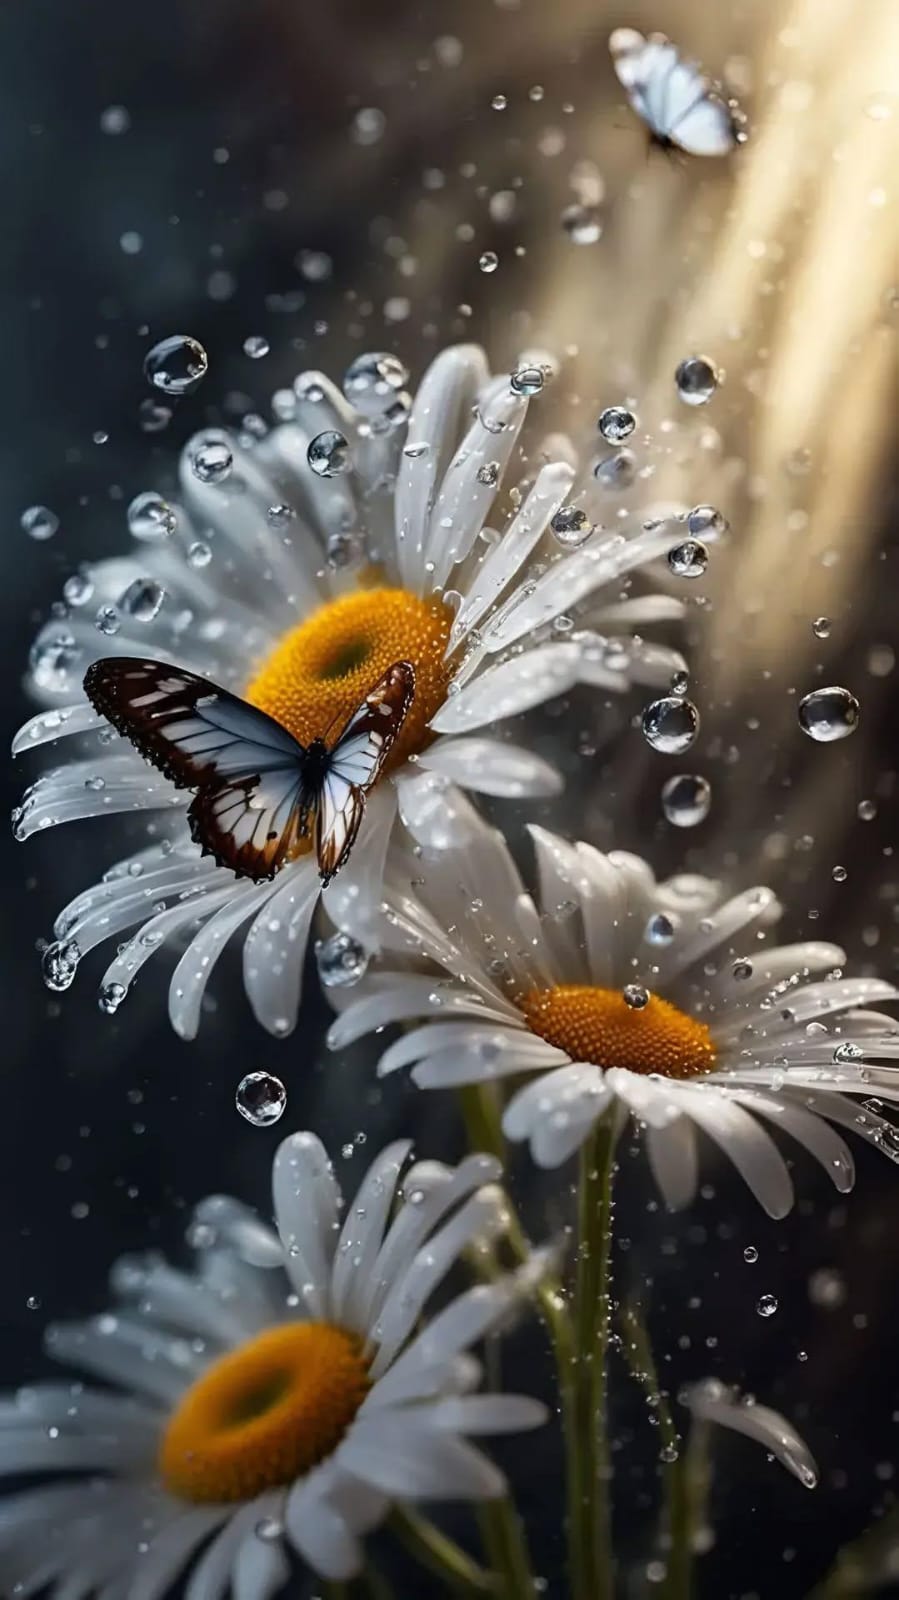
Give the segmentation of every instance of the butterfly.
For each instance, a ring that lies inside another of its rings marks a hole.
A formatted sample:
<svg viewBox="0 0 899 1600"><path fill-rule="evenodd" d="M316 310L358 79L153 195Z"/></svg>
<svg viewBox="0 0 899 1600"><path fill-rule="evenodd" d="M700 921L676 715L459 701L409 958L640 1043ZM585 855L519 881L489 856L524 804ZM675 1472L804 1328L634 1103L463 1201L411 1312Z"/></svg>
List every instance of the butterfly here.
<svg viewBox="0 0 899 1600"><path fill-rule="evenodd" d="M153 765L177 786L197 790L187 813L193 839L221 865L256 881L273 878L309 831L313 812L316 854L323 887L346 862L361 825L368 792L378 779L413 701L415 685L414 667L407 661L396 661L366 695L331 746L318 736L305 746L272 717L210 681L171 664L143 658L113 657L94 661L84 677L84 690L91 704Z"/></svg>
<svg viewBox="0 0 899 1600"><path fill-rule="evenodd" d="M609 46L616 74L626 91L631 105L649 127L653 142L667 148L677 147L689 154L712 156L725 155L746 138L732 109L696 65L682 59L676 47L661 33L646 37L631 28L618 28L610 35Z"/></svg>

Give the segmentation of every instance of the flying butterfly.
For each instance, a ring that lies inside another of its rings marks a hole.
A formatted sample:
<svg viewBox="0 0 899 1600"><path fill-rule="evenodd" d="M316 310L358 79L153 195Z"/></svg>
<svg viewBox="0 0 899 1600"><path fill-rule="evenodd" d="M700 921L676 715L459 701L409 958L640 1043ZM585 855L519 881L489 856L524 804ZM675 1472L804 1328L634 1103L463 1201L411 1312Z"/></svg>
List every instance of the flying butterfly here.
<svg viewBox="0 0 899 1600"><path fill-rule="evenodd" d="M346 862L361 825L368 792L378 779L413 701L415 684L414 666L404 660L394 663L366 695L331 746L318 737L305 747L271 716L205 679L168 663L139 658L113 657L94 661L84 677L84 689L91 704L176 786L197 790L187 813L193 839L220 864L256 881L273 878L308 833L314 813L314 843L323 887Z"/></svg>
<svg viewBox="0 0 899 1600"><path fill-rule="evenodd" d="M674 45L662 34L643 35L632 28L615 29L608 40L614 68L634 110L649 127L652 141L667 149L676 147L691 155L724 156L746 137L732 108L695 64L683 59Z"/></svg>

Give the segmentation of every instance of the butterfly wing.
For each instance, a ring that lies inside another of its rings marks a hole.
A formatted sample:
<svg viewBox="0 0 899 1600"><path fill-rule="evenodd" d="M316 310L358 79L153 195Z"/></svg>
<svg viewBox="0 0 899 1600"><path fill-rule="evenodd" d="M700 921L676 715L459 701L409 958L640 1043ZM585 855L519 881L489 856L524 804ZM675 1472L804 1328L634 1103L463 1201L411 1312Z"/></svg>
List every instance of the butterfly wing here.
<svg viewBox="0 0 899 1600"><path fill-rule="evenodd" d="M193 838L222 865L257 880L273 876L290 854L305 825L308 802L304 778L305 748L271 717L205 679L171 664L140 658L115 657L98 660L88 670L83 684L89 700L144 756L177 786L198 790L188 814Z"/></svg>
<svg viewBox="0 0 899 1600"><path fill-rule="evenodd" d="M645 38L634 29L617 29L611 35L609 43L615 70L635 111L647 123L655 139L675 144L689 154L714 156L727 154L737 143L735 123L729 108L697 66L681 58L675 46L661 35Z"/></svg>
<svg viewBox="0 0 899 1600"><path fill-rule="evenodd" d="M316 848L322 881L325 886L347 860L362 821L367 793L378 780L388 755L400 732L414 697L415 675L411 663L400 661L392 665L354 712L331 750L317 805L316 828Z"/></svg>
<svg viewBox="0 0 899 1600"><path fill-rule="evenodd" d="M685 153L703 156L724 156L737 145L737 131L730 107L706 84L700 96L684 106L672 120L669 136Z"/></svg>

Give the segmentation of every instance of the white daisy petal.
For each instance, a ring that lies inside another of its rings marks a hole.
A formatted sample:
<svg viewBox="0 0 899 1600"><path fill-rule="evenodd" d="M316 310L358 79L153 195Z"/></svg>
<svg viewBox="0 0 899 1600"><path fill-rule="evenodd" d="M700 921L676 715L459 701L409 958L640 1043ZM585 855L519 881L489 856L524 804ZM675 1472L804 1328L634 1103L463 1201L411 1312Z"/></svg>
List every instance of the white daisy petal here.
<svg viewBox="0 0 899 1600"><path fill-rule="evenodd" d="M717 1092L685 1085L681 1086L685 1112L715 1141L732 1162L766 1212L774 1218L781 1218L793 1207L793 1186L785 1162L771 1139L745 1110Z"/></svg>
<svg viewBox="0 0 899 1600"><path fill-rule="evenodd" d="M203 997L214 966L232 936L275 892L271 883L236 889L229 902L216 911L189 946L176 967L171 980L169 992L169 1014L176 1032L184 1039L193 1039L197 1033Z"/></svg>
<svg viewBox="0 0 899 1600"><path fill-rule="evenodd" d="M13 740L11 753L15 756L61 738L95 729L105 721L88 702L79 702L71 705L55 707L47 711L38 712L28 719L17 732Z"/></svg>
<svg viewBox="0 0 899 1600"><path fill-rule="evenodd" d="M680 1116L663 1124L647 1126L646 1135L647 1154L653 1175L669 1210L678 1211L689 1205L694 1198L698 1187L698 1153L694 1126L688 1116Z"/></svg>
<svg viewBox="0 0 899 1600"><path fill-rule="evenodd" d="M442 774L461 787L502 797L515 798L524 796L547 797L559 793L563 782L555 769L536 755L516 745L484 737L455 737L436 740L419 758L419 766Z"/></svg>
<svg viewBox="0 0 899 1600"><path fill-rule="evenodd" d="M412 1148L411 1140L402 1140L387 1146L372 1163L345 1218L335 1251L332 1281L332 1299L333 1315L342 1326L359 1329L364 1327L372 1270L381 1248L399 1177Z"/></svg>
<svg viewBox="0 0 899 1600"><path fill-rule="evenodd" d="M275 1157L272 1180L276 1223L285 1253L288 1273L309 1314L325 1318L329 1313L331 1286L331 1257L340 1208L340 1195L332 1164L323 1145L313 1134L304 1132L289 1136L279 1147Z"/></svg>
<svg viewBox="0 0 899 1600"><path fill-rule="evenodd" d="M358 1540L350 1528L346 1519L321 1495L312 1491L302 1480L289 1494L286 1507L285 1525L290 1540L312 1568L323 1576L334 1581L344 1581L354 1576L362 1567L363 1553Z"/></svg>
<svg viewBox="0 0 899 1600"><path fill-rule="evenodd" d="M455 432L488 375L482 352L476 346L460 346L440 353L426 373L415 398L410 418L409 437L413 444L424 443L428 447L418 455L402 454L396 488L395 520L398 567L404 581L423 593L426 579L424 563L430 516L441 474L447 469L446 442Z"/></svg>
<svg viewBox="0 0 899 1600"><path fill-rule="evenodd" d="M430 1406L419 1408L419 1414L426 1412L432 1426L466 1434L495 1434L543 1426L549 1418L549 1409L540 1402L525 1396L513 1395L476 1395L455 1397L438 1401Z"/></svg>
<svg viewBox="0 0 899 1600"><path fill-rule="evenodd" d="M218 1527L228 1514L227 1506L200 1506L184 1511L154 1538L136 1569L134 1579L129 1592L132 1600L158 1600L172 1585L199 1544Z"/></svg>
<svg viewBox="0 0 899 1600"><path fill-rule="evenodd" d="M292 865L283 874L278 886L264 902L247 933L243 948L244 986L255 1017L270 1032L281 1038L290 1033L296 1024L302 992L303 969L311 920L319 900L320 884L316 865L310 856Z"/></svg>
<svg viewBox="0 0 899 1600"><path fill-rule="evenodd" d="M541 645L490 668L475 678L457 694L446 701L430 724L437 733L465 734L530 709L569 690L578 680L581 653L578 645L568 642Z"/></svg>
<svg viewBox="0 0 899 1600"><path fill-rule="evenodd" d="M463 1051L455 1046L423 1050L420 1059L412 1072L413 1079L420 1088L427 1089L458 1087L479 1082L490 1082L524 1073L541 1072L566 1063L565 1054L540 1041L533 1042L534 1048L527 1047L528 1036L509 1029L506 1034L498 1036L483 1036L476 1042L470 1042Z"/></svg>
<svg viewBox="0 0 899 1600"><path fill-rule="evenodd" d="M523 1055L527 1056L530 1047L538 1043L522 1028L491 1026L474 1022L448 1022L427 1024L403 1035L383 1053L378 1064L378 1076L384 1076L438 1050L452 1050L464 1054L469 1048L477 1053L481 1046L489 1053L495 1048L499 1050L501 1056L514 1048L516 1041L522 1046ZM565 1058L562 1052L555 1052L559 1059L558 1064L563 1064Z"/></svg>
<svg viewBox="0 0 899 1600"><path fill-rule="evenodd" d="M438 591L446 585L454 565L464 560L472 548L494 498L499 477L512 455L528 406L527 399L514 393L506 380L488 387L479 398L478 412L445 474L430 518L424 562L431 565L431 587ZM480 469L495 462L497 470L483 475Z"/></svg>
<svg viewBox="0 0 899 1600"><path fill-rule="evenodd" d="M789 1422L779 1412L746 1399L740 1400L716 1379L706 1379L689 1387L683 1399L695 1418L727 1427L759 1442L807 1488L814 1488L818 1480L818 1468L805 1442Z"/></svg>
<svg viewBox="0 0 899 1600"><path fill-rule="evenodd" d="M233 1600L268 1600L284 1586L290 1575L290 1566L280 1540L261 1539L254 1528L246 1533L237 1551L233 1571L232 1588Z"/></svg>
<svg viewBox="0 0 899 1600"><path fill-rule="evenodd" d="M836 1188L843 1194L852 1190L855 1177L855 1166L851 1151L846 1144L823 1119L800 1107L783 1100L748 1091L728 1091L731 1098L770 1121L773 1126L779 1126L811 1153L829 1175Z"/></svg>
<svg viewBox="0 0 899 1600"><path fill-rule="evenodd" d="M503 1131L512 1140L530 1139L534 1161L542 1167L553 1168L565 1162L580 1145L612 1098L613 1089L606 1083L601 1069L589 1063L574 1063L551 1071L533 1081L515 1095L506 1107L503 1117Z"/></svg>
<svg viewBox="0 0 899 1600"><path fill-rule="evenodd" d="M235 1557L247 1535L255 1536L255 1528L266 1517L274 1517L283 1506L283 1495L273 1493L256 1499L240 1507L226 1523L208 1546L192 1570L185 1588L184 1600L221 1600L230 1586Z"/></svg>
<svg viewBox="0 0 899 1600"><path fill-rule="evenodd" d="M360 1419L345 1440L341 1454L348 1469L361 1478L394 1495L409 1500L462 1498L476 1500L501 1496L507 1487L502 1473L479 1451L462 1440L444 1434L410 1412L386 1412L369 1422Z"/></svg>

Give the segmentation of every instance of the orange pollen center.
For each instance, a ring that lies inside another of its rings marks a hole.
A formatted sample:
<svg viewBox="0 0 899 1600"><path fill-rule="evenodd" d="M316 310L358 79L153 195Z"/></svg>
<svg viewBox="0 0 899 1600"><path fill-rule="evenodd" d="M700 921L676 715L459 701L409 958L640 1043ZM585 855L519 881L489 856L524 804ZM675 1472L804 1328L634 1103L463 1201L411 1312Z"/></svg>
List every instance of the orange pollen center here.
<svg viewBox="0 0 899 1600"><path fill-rule="evenodd" d="M573 1061L590 1062L603 1068L620 1067L636 1073L684 1079L708 1073L714 1068L714 1051L709 1028L653 994L641 1008L629 1005L621 991L588 986L564 985L529 991L518 1003L531 1031L568 1054Z"/></svg>
<svg viewBox="0 0 899 1600"><path fill-rule="evenodd" d="M159 1451L159 1467L166 1489L180 1498L199 1503L245 1501L267 1489L293 1482L334 1451L370 1389L368 1374L358 1338L327 1323L300 1323L274 1327L221 1358L189 1389L169 1421Z"/></svg>
<svg viewBox="0 0 899 1600"><path fill-rule="evenodd" d="M444 658L454 614L438 599L424 600L402 589L379 587L356 591L323 605L279 641L245 690L245 699L273 717L304 745L319 737L332 744L363 699L396 661L408 660L415 669L415 695L400 734L387 760L385 771L395 770L428 742L428 724L445 699L452 671Z"/></svg>

